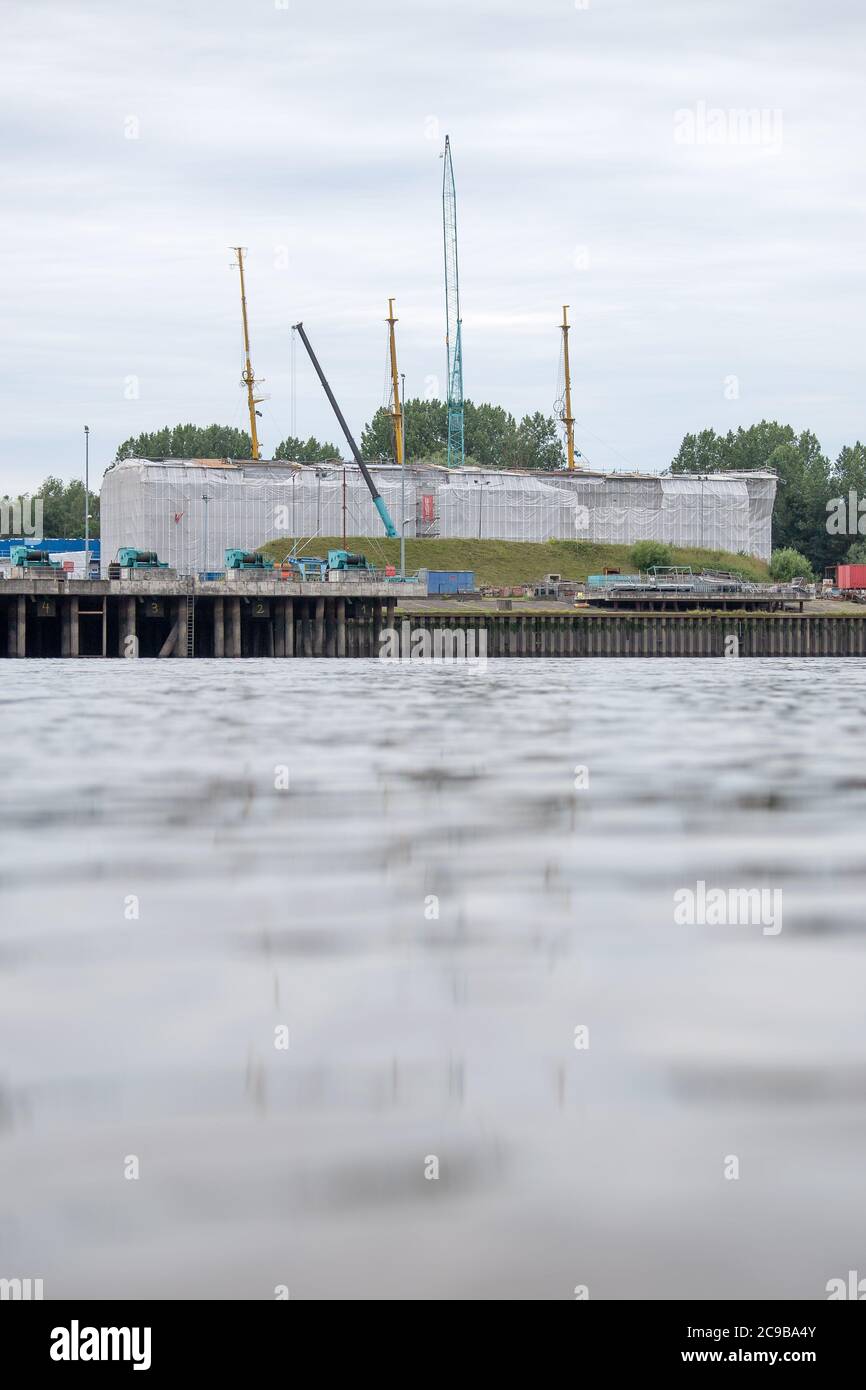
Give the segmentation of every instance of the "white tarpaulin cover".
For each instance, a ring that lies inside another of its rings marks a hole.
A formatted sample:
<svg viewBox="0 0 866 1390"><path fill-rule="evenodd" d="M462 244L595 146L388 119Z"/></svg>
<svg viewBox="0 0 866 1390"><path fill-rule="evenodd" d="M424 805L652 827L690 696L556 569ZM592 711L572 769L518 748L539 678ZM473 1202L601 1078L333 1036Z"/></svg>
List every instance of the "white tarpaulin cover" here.
<svg viewBox="0 0 866 1390"><path fill-rule="evenodd" d="M404 481L395 465L370 465L370 470L396 524L407 517L406 536L524 540L570 539L630 543L643 538L769 558L776 477L764 472L713 475L535 474L473 469L453 470L430 466L408 466ZM342 535L354 536L382 537L384 531L357 465L292 465L287 463L214 460L127 460L110 466L100 492L103 567L126 545L153 551L182 573L222 569L226 548L252 549L281 535L287 539L287 553L294 537Z"/></svg>

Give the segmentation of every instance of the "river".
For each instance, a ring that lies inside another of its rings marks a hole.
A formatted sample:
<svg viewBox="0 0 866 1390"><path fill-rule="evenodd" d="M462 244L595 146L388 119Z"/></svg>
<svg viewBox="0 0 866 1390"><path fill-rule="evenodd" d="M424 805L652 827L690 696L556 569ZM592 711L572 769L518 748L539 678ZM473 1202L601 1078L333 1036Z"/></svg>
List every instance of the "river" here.
<svg viewBox="0 0 866 1390"><path fill-rule="evenodd" d="M491 661L481 669L367 661L3 662L0 690L4 755L0 849L0 1277L42 1277L46 1297L322 1299L824 1298L827 1280L866 1267L866 1206L863 1201L866 1064L865 668L854 660L549 660ZM763 889L774 916L737 925L677 920L676 894Z"/></svg>

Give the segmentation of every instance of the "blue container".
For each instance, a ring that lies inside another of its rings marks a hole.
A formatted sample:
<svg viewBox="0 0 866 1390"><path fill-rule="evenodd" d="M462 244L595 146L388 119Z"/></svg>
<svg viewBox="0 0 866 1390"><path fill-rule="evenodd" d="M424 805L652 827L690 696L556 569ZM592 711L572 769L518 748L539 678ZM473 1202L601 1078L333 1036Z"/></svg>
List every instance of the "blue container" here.
<svg viewBox="0 0 866 1390"><path fill-rule="evenodd" d="M468 571L437 571L429 570L427 574L428 582L428 594L455 594L463 592L475 592L475 583L474 572Z"/></svg>

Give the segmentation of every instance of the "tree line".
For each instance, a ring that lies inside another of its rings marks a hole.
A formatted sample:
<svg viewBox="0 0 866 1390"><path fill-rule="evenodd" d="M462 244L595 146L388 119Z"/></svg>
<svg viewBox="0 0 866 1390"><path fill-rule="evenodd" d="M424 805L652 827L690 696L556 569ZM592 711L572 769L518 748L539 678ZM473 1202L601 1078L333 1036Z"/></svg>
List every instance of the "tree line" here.
<svg viewBox="0 0 866 1390"><path fill-rule="evenodd" d="M848 500L851 492L866 505L866 446L858 442L843 447L834 461L824 453L815 434L805 429L798 434L791 426L764 420L757 424L721 435L712 429L686 434L670 468L673 473L700 473L748 470L772 470L778 477L773 517L773 551L792 550L807 559L815 575L821 577L825 568L848 560L866 562L866 514L862 515L863 529L858 532L859 518L849 514ZM834 503L835 499L845 499L845 517Z"/></svg>
<svg viewBox="0 0 866 1390"><path fill-rule="evenodd" d="M50 538L83 538L85 534L85 487L83 481L75 480L65 484L58 477L48 476L33 493L20 495L16 500L19 504L27 539L30 540L30 527L35 515L33 503L38 500L42 502L42 536ZM90 537L99 538L100 501L97 481L89 495ZM8 505L12 500L7 496L2 499L2 503Z"/></svg>
<svg viewBox="0 0 866 1390"><path fill-rule="evenodd" d="M564 467L565 458L556 420L539 412L524 416L520 422L500 406L464 402L464 438L466 463L488 468L516 468L553 470ZM215 425L201 427L185 424L128 439L119 445L115 458L250 458L252 440L246 431ZM438 400L415 399L403 403L406 460L410 462L444 463L447 459L447 404ZM378 409L361 433L360 447L364 459L373 462L394 459L393 418L385 407ZM313 463L339 461L345 452L335 444L310 437L306 441L291 436L279 442L270 457L279 460Z"/></svg>
<svg viewBox="0 0 866 1390"><path fill-rule="evenodd" d="M805 557L815 574L846 560L866 563L866 444L845 445L833 461L825 454L814 432L764 420L752 426L721 434L710 428L685 435L670 468L674 474L772 470L778 478L773 520L773 549ZM556 469L565 465L555 419L537 412L518 421L502 407L466 401L464 422L466 460L482 467ZM125 440L117 449L116 458L250 458L251 442L248 433L227 426L182 424ZM444 463L447 456L447 406L442 401L414 399L405 403L406 458L411 462ZM49 476L32 496L42 499L45 536L84 537L84 483ZM371 461L394 459L393 422L388 410L380 407L360 435L363 456ZM312 463L340 461L343 451L331 442L289 437L281 441L272 454L275 459ZM91 536L99 536L99 496L97 490L90 494ZM844 515L832 504L844 498ZM852 493L855 499L854 515L847 501ZM855 503L863 499L862 518Z"/></svg>

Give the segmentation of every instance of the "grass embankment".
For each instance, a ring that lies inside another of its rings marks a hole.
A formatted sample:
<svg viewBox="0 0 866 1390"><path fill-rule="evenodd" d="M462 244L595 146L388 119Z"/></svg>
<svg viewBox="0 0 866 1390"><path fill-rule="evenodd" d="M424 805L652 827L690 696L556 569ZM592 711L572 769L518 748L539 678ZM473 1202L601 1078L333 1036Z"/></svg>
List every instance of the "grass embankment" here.
<svg viewBox="0 0 866 1390"><path fill-rule="evenodd" d="M602 573L606 566L628 572L636 569L629 559L631 546L562 540L538 543L494 540L444 539L406 540L406 563L408 573L423 567L433 570L474 571L477 586L502 587L536 583L550 573L558 573L569 579L583 580L590 574ZM705 567L733 570L752 580L761 581L768 578L767 565L758 559L711 550L674 548L674 564L692 566L695 571ZM399 541L365 537L347 538L345 549L363 553L378 567L390 563L399 565ZM329 548L344 548L340 537L317 537L297 545L300 553L325 557ZM260 549L273 560L281 560L293 547L290 539L267 542Z"/></svg>

